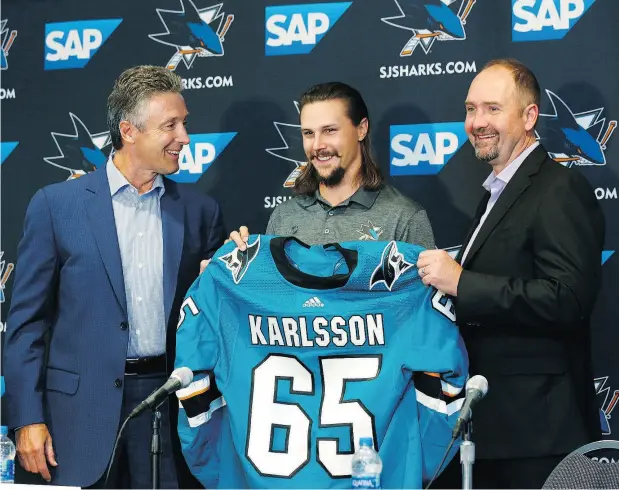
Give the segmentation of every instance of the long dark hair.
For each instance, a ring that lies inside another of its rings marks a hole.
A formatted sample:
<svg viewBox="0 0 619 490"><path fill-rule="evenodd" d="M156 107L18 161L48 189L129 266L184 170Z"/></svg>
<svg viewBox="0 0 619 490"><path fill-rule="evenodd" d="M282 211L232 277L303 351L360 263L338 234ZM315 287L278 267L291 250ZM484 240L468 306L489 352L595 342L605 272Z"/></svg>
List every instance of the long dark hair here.
<svg viewBox="0 0 619 490"><path fill-rule="evenodd" d="M367 107L360 93L352 87L341 82L329 82L313 86L300 97L299 112L306 105L316 102L332 100L341 100L345 102L347 107L347 116L356 127L365 117L368 122L368 132L364 139L360 142L362 158L361 173L361 186L369 190L375 190L381 187L383 182L383 176L380 168L373 157L371 149L370 132L370 120ZM314 167L309 162L295 181L294 189L297 194L313 195L319 187L318 175Z"/></svg>

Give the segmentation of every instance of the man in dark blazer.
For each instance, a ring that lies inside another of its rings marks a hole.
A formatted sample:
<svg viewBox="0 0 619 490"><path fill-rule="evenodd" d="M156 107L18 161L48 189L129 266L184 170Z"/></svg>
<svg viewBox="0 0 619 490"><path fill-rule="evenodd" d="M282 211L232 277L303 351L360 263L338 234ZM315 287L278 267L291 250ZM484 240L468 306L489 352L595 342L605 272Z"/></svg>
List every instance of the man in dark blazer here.
<svg viewBox="0 0 619 490"><path fill-rule="evenodd" d="M441 250L422 252L417 265L424 282L452 296L457 320L470 355L470 373L485 375L489 384L488 394L474 409L473 438L476 444L476 460L473 477L474 488L540 488L552 470L567 453L601 436L595 397L590 356L590 318L600 284L602 251L604 239L604 219L592 188L578 170L566 168L553 160L536 140L534 129L539 113L540 88L530 69L513 60L496 60L488 64L471 83L466 102L466 130L478 158L492 165L492 172L484 184L487 192L478 209L474 223L455 261ZM460 465L457 457L434 487L460 488Z"/></svg>
<svg viewBox="0 0 619 490"><path fill-rule="evenodd" d="M75 180L49 186L37 192L29 205L18 259L4 351L8 425L16 431L17 453L22 467L57 485L102 486L120 423L137 404L165 382L173 365L176 326L182 298L198 274L200 260L213 255L225 237L219 205L212 199L163 177L178 171L179 151L190 142L185 127L187 115L179 77L163 67L141 66L126 70L118 79L108 100L108 123L115 151L104 166ZM111 472L110 487L150 488L150 456L151 412L147 411L126 425ZM177 487L180 479L172 454L173 440L178 444L175 421L171 424L167 417L178 409L165 403L162 407L162 433L161 488Z"/></svg>

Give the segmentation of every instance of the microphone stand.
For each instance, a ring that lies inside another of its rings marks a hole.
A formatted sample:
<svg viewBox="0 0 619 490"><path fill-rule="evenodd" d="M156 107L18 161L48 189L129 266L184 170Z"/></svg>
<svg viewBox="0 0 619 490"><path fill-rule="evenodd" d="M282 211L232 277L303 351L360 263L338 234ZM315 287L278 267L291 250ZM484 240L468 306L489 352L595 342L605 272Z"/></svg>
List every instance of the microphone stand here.
<svg viewBox="0 0 619 490"><path fill-rule="evenodd" d="M472 427L472 421L464 423L463 436L463 441L460 447L460 459L462 467L462 490L473 490L473 465L475 461L475 444L471 441Z"/></svg>
<svg viewBox="0 0 619 490"><path fill-rule="evenodd" d="M161 416L158 406L152 410L152 433L150 455L151 453L151 461L152 489L160 489L160 456L162 452L160 436Z"/></svg>

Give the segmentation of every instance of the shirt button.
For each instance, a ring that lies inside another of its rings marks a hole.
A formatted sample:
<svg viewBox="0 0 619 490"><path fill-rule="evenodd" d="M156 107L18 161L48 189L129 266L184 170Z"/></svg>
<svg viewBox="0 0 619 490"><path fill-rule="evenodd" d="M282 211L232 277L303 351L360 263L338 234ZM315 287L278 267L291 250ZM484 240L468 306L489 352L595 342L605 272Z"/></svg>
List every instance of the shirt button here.
<svg viewBox="0 0 619 490"><path fill-rule="evenodd" d="M114 382L115 387L120 388L122 385L122 380L120 379L116 379Z"/></svg>
<svg viewBox="0 0 619 490"><path fill-rule="evenodd" d="M328 215L331 216L335 215L334 214L334 211L329 211Z"/></svg>
<svg viewBox="0 0 619 490"><path fill-rule="evenodd" d="M325 234L329 234L329 229L325 229L324 232Z"/></svg>
<svg viewBox="0 0 619 490"><path fill-rule="evenodd" d="M137 299L138 302L141 302L143 298L140 296L138 296Z"/></svg>
<svg viewBox="0 0 619 490"><path fill-rule="evenodd" d="M127 330L128 326L128 323L123 321L123 322L120 323L120 326L121 330Z"/></svg>
<svg viewBox="0 0 619 490"><path fill-rule="evenodd" d="M141 232L139 232L138 235L141 239L143 237L143 233Z"/></svg>
<svg viewBox="0 0 619 490"><path fill-rule="evenodd" d="M135 332L137 336L138 335L140 334L140 330L138 329L137 328Z"/></svg>
<svg viewBox="0 0 619 490"><path fill-rule="evenodd" d="M143 268L143 264L141 263L139 263L138 266L139 269L142 269Z"/></svg>

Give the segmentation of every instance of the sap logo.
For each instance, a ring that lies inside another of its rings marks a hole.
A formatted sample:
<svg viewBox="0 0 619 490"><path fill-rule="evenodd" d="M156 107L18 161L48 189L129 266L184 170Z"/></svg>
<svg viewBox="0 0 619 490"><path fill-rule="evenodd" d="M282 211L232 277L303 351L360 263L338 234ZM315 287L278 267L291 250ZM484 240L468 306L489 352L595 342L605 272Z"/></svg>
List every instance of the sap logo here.
<svg viewBox="0 0 619 490"><path fill-rule="evenodd" d="M601 262L603 266L610 258L610 257L614 255L615 251L613 250L606 250L602 252L602 255Z"/></svg>
<svg viewBox="0 0 619 490"><path fill-rule="evenodd" d="M340 3L324 3L265 7L266 26L265 35L265 56L300 54L308 54L350 6L352 2L342 2Z"/></svg>
<svg viewBox="0 0 619 490"><path fill-rule="evenodd" d="M84 68L89 61L122 21L122 19L105 19L101 20L94 20L54 23L45 24L45 55L44 70Z"/></svg>
<svg viewBox="0 0 619 490"><path fill-rule="evenodd" d="M180 183L196 183L202 175L222 152L236 135L236 132L223 133L199 134L190 135L190 141L189 145L184 146L179 155L179 169L176 173L169 176L170 179Z"/></svg>
<svg viewBox="0 0 619 490"><path fill-rule="evenodd" d="M596 0L512 0L512 42L555 40L562 39L593 4Z"/></svg>
<svg viewBox="0 0 619 490"><path fill-rule="evenodd" d="M0 165L1 165L17 146L20 142L4 142L0 143Z"/></svg>
<svg viewBox="0 0 619 490"><path fill-rule="evenodd" d="M438 173L451 157L467 140L463 122L449 122L445 123L408 125L395 125L390 127L390 174L395 176L402 175L433 175Z"/></svg>

